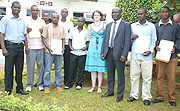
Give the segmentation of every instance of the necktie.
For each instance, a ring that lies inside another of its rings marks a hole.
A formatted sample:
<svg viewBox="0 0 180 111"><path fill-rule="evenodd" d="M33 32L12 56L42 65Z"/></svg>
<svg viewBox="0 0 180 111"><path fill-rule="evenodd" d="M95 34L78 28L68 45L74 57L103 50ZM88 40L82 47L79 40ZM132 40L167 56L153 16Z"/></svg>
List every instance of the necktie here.
<svg viewBox="0 0 180 111"><path fill-rule="evenodd" d="M112 35L111 39L111 43L110 48L113 48L114 46L114 40L115 32L116 24L117 22L115 20L114 25Z"/></svg>

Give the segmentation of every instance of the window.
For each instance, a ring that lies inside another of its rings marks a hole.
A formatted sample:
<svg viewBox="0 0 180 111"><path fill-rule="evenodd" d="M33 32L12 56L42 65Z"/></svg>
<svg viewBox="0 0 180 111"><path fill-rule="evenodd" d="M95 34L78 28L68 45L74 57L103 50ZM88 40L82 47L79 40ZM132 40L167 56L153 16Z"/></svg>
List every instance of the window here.
<svg viewBox="0 0 180 111"><path fill-rule="evenodd" d="M45 11L49 13L51 17L52 13L56 12L55 11L43 10L39 10L38 16L41 17L42 17L43 12L45 12ZM27 8L27 16L31 16L32 15L29 8L28 10Z"/></svg>
<svg viewBox="0 0 180 111"><path fill-rule="evenodd" d="M1 20L6 14L6 8L4 7L0 7L0 22Z"/></svg>
<svg viewBox="0 0 180 111"><path fill-rule="evenodd" d="M6 8L2 7L0 7L0 15L6 15Z"/></svg>
<svg viewBox="0 0 180 111"><path fill-rule="evenodd" d="M82 0L85 1L89 1L94 2L98 2L98 0Z"/></svg>
<svg viewBox="0 0 180 111"><path fill-rule="evenodd" d="M51 16L55 11L43 10L42 11L41 17L42 16L44 12L48 12L50 15Z"/></svg>
<svg viewBox="0 0 180 111"><path fill-rule="evenodd" d="M104 14L102 18L102 21L106 21L106 14Z"/></svg>
<svg viewBox="0 0 180 111"><path fill-rule="evenodd" d="M78 13L74 12L73 15L73 19L78 19L79 17L83 17L83 13Z"/></svg>
<svg viewBox="0 0 180 111"><path fill-rule="evenodd" d="M27 9L27 16L31 16L32 14L30 11L30 9ZM38 15L39 17L40 15L40 9Z"/></svg>

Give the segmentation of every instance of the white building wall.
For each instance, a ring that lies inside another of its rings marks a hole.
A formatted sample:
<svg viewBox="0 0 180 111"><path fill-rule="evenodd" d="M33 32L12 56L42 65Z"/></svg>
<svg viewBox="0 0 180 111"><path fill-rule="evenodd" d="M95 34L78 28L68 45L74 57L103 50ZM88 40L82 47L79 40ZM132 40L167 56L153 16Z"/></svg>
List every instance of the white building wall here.
<svg viewBox="0 0 180 111"><path fill-rule="evenodd" d="M111 2L116 0L99 0L99 2L91 2L80 0L78 1L80 2L70 2L68 6L70 12L70 16L72 16L71 18L73 18L73 11L74 12L82 12L91 13L96 10L99 10L103 12L103 14L104 14L108 15L106 16L106 20L107 22L112 20L111 15L111 11L114 6L114 4L115 3Z"/></svg>
<svg viewBox="0 0 180 111"><path fill-rule="evenodd" d="M37 5L40 10L48 10L55 11L59 13L60 13L62 8L67 8L69 10L69 14L68 19L73 18L73 12L87 13L91 13L96 10L100 10L101 11L105 14L106 14L106 23L110 23L108 22L112 21L111 14L112 9L114 6L114 1L116 0L98 0L98 2L91 2L80 0L40 0L42 1L48 1L53 2L53 6L46 6L38 5L39 4L37 3L39 0L2 0L4 1L0 0L0 7L6 7L6 15L8 15L12 13L11 6L13 1L19 1L21 4L21 9L20 16L24 18L26 18L27 10L28 8L29 10L32 5ZM2 50L0 50L0 67L2 63L3 65L4 63L4 56L2 54ZM9 1L11 2L8 2Z"/></svg>
<svg viewBox="0 0 180 111"><path fill-rule="evenodd" d="M88 13L92 13L95 10L99 10L103 12L103 13L107 15L106 18L106 20L107 22L112 20L111 15L111 11L114 6L114 1L116 0L98 0L98 2L92 2L80 0L41 0L42 1L48 1L53 2L53 6L45 6L39 5L38 6L38 1L41 1L39 0L16 0L19 1L21 4L21 11L20 16L25 17L27 12L26 11L33 5L37 5L40 10L48 10L55 11L59 13L60 13L62 8L67 8L69 10L69 14L68 19L73 18L73 12L79 12L84 13L84 12ZM0 7L7 7L6 10L6 15L8 15L12 13L11 6L13 1L17 1L15 0L9 0L11 2L8 2L8 0L3 0L5 1L4 2L0 2Z"/></svg>

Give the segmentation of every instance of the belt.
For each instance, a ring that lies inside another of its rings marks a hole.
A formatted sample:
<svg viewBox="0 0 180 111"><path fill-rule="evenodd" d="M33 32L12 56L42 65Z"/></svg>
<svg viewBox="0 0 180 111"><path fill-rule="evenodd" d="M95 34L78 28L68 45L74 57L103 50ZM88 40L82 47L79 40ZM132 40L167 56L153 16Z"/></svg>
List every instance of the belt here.
<svg viewBox="0 0 180 111"><path fill-rule="evenodd" d="M22 45L24 43L20 42L22 43L14 43L9 41L5 41L5 44L12 45Z"/></svg>

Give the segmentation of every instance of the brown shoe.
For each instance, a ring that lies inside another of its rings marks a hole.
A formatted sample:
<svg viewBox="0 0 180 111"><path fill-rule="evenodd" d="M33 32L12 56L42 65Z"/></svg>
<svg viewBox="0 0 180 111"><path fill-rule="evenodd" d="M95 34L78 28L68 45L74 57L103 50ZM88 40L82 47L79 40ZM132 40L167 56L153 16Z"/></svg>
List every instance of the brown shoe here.
<svg viewBox="0 0 180 111"><path fill-rule="evenodd" d="M50 88L49 90L48 88L44 90L44 93L49 94L50 92Z"/></svg>
<svg viewBox="0 0 180 111"><path fill-rule="evenodd" d="M58 91L62 91L64 90L60 87L56 88Z"/></svg>

